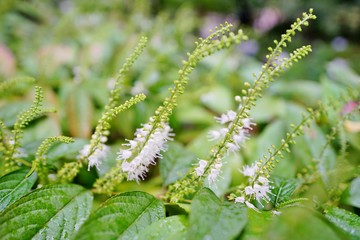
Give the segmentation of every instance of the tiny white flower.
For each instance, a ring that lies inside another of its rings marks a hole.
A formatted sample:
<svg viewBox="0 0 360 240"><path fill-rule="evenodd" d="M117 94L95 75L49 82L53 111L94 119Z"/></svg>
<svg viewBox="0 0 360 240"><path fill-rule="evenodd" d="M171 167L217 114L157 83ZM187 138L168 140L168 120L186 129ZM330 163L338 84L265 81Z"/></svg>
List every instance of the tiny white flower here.
<svg viewBox="0 0 360 240"><path fill-rule="evenodd" d="M253 195L255 193L254 189L250 186L246 186L244 190L246 195Z"/></svg>
<svg viewBox="0 0 360 240"><path fill-rule="evenodd" d="M245 203L245 198L241 196L242 197L236 197L235 199L235 203Z"/></svg>
<svg viewBox="0 0 360 240"><path fill-rule="evenodd" d="M248 201L245 201L246 206L251 209L255 210L256 212L260 213L260 212L253 204Z"/></svg>
<svg viewBox="0 0 360 240"><path fill-rule="evenodd" d="M225 114L223 114L219 117L215 117L216 121L220 123L221 124L225 124L225 123L234 121L236 117L236 112L235 112L231 110L230 110Z"/></svg>
<svg viewBox="0 0 360 240"><path fill-rule="evenodd" d="M234 143L240 147L240 146L244 146L246 140L248 139L246 130L242 129L239 129L239 132L236 134L234 134L233 139Z"/></svg>
<svg viewBox="0 0 360 240"><path fill-rule="evenodd" d="M204 174L205 168L207 164L207 161L205 160L201 160L199 161L199 165L196 169L195 167L195 170L197 176L202 176Z"/></svg>
<svg viewBox="0 0 360 240"><path fill-rule="evenodd" d="M244 176L253 177L254 177L257 169L257 165L255 164L251 165L253 166L246 166L248 165L243 166L243 170L241 171L240 171Z"/></svg>
<svg viewBox="0 0 360 240"><path fill-rule="evenodd" d="M99 168L99 166L101 163L106 157L110 149L109 148L109 147L103 144L98 148L97 147L90 156L88 156L90 153L90 144L84 146L84 147L80 152L80 157L83 156L87 156L88 158L88 169L89 171L90 167L94 166L97 168Z"/></svg>
<svg viewBox="0 0 360 240"><path fill-rule="evenodd" d="M264 185L254 184L254 192L256 200L260 201L262 199L268 200L268 198L267 193L270 192L270 189L268 185Z"/></svg>
<svg viewBox="0 0 360 240"><path fill-rule="evenodd" d="M239 148L236 144L229 142L227 144L226 142L226 147L227 147L229 152L233 152L234 153L238 151L239 149Z"/></svg>
<svg viewBox="0 0 360 240"><path fill-rule="evenodd" d="M216 163L212 168L210 171L210 174L208 176L208 181L210 185L215 183L221 171L222 163Z"/></svg>
<svg viewBox="0 0 360 240"><path fill-rule="evenodd" d="M250 118L246 118L242 120L243 126L244 128L252 130L253 128L252 129L251 125L255 125L255 123L251 122L251 119Z"/></svg>
<svg viewBox="0 0 360 240"><path fill-rule="evenodd" d="M259 176L257 180L258 180L258 182L262 183L264 185L268 185L269 181L268 178L261 176Z"/></svg>
<svg viewBox="0 0 360 240"><path fill-rule="evenodd" d="M120 155L122 157L120 158L125 160L128 159L132 156L132 151L128 150L121 150Z"/></svg>
<svg viewBox="0 0 360 240"><path fill-rule="evenodd" d="M281 212L276 210L272 210L272 213L275 215L281 215Z"/></svg>

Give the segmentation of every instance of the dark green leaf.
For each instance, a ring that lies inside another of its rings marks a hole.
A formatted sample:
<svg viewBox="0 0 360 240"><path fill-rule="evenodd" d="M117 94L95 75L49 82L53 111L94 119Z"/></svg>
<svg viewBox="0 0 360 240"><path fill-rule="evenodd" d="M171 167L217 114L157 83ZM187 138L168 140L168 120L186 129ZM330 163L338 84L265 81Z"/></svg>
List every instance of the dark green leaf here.
<svg viewBox="0 0 360 240"><path fill-rule="evenodd" d="M60 184L58 185L50 185L36 190L25 196L14 203L0 215L0 239L70 239L75 232L79 229L90 213L93 198L91 193L82 187L74 184Z"/></svg>
<svg viewBox="0 0 360 240"><path fill-rule="evenodd" d="M187 150L179 143L171 142L169 146L167 151L163 153L163 157L160 161L160 173L163 179L163 184L166 185L170 184L174 182L185 175L188 170L197 160L196 156L191 152Z"/></svg>
<svg viewBox="0 0 360 240"><path fill-rule="evenodd" d="M281 203L288 200L292 195L299 183L296 179L288 179L276 177L272 177L274 178L271 178L272 187L271 192L274 194L269 194L272 203L276 206Z"/></svg>
<svg viewBox="0 0 360 240"><path fill-rule="evenodd" d="M336 207L332 207L326 211L325 217L336 226L343 230L351 239L360 239L360 217L355 214L345 210Z"/></svg>
<svg viewBox="0 0 360 240"><path fill-rule="evenodd" d="M155 198L151 195L143 192L127 192L116 196L106 201L103 206L96 210L84 224L78 233L76 239L103 239L101 240L110 239L133 239L139 232L152 223L165 217L165 208L163 203Z"/></svg>
<svg viewBox="0 0 360 240"><path fill-rule="evenodd" d="M31 174L29 177L25 178L29 170L27 169L22 169L17 171L10 173L0 178L0 211L1 211L21 197L28 193L35 182L37 178L36 173Z"/></svg>
<svg viewBox="0 0 360 240"><path fill-rule="evenodd" d="M232 239L241 233L247 222L247 208L243 205L220 201L212 191L206 188L202 188L195 196L192 202L188 234L186 239L220 239L224 240L228 239Z"/></svg>
<svg viewBox="0 0 360 240"><path fill-rule="evenodd" d="M157 240L166 240L170 239L172 240L179 239L177 240L185 239L186 235L187 222L187 218L185 216L181 215L176 215L178 216L172 216L155 222L147 227L142 231L140 233L136 239Z"/></svg>

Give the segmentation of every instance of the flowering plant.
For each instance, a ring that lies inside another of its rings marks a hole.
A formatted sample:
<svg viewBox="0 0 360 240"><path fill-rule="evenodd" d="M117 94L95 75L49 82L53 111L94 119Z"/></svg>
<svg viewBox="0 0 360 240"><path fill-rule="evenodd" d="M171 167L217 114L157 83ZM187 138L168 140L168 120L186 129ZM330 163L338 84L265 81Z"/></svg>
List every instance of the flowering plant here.
<svg viewBox="0 0 360 240"><path fill-rule="evenodd" d="M282 123L273 122L259 136L272 140L273 144L253 152L261 154L255 158L248 157L255 148L252 140L262 126L253 115L255 107L264 96L265 92L280 74L308 55L312 51L310 44L293 50L287 58L281 55L294 36L316 18L311 9L292 24L279 40L275 40L259 72L254 74L252 82L243 82L242 91L236 94L231 105L238 105L217 115L211 113L211 126L199 141L201 146L209 145L204 154L199 154L195 143L185 146L178 138L179 131L173 119L191 78L191 73L199 66L201 61L227 49L234 50L233 46L248 41L248 36L241 30L233 32L233 26L227 22L214 29L206 38L199 38L193 51L188 54L167 94L147 120L119 144L112 144L112 126L120 115L142 104L146 97L138 88L132 89L133 97L126 96L126 79L134 65L146 47L149 38L142 37L112 82L109 97L99 115L96 126L88 142L65 136L46 137L38 146L35 153L27 152L22 141L27 126L34 120L55 111L51 108L43 107L44 92L41 87L35 87L35 99L30 108L18 114L13 124L0 118L0 239L7 239L123 239L277 239L290 234L279 227L298 213L306 219L296 225L308 231L310 239L323 236L312 232L304 221L315 222L326 238L339 239L344 238L355 239L360 236L360 218L351 211L341 208L341 204L358 207L359 179L352 170L344 170L346 174L351 172L351 182L346 178L335 181L337 158L341 164L346 160L348 149L345 129L357 116L359 106L356 89L346 90L347 95L335 100L326 100L293 121L289 129ZM0 94L17 88L18 82L33 83L33 79L26 78L1 82ZM298 163L304 169L286 177L286 168L282 176L274 174L284 161L289 171ZM336 123L327 135L322 134L318 124L332 118L335 112ZM323 199L311 199L312 190L318 188L325 191ZM96 177L84 184L81 177L94 171ZM309 149L310 155L303 154L304 161L298 162L294 155ZM340 153L336 154L331 146L339 137ZM336 115L342 104L351 105L344 114ZM320 136L316 149L312 146L315 136ZM275 139L279 131L283 131L284 138ZM280 229L276 232L268 231L273 225ZM113 164L106 165L111 157ZM150 187L135 191L145 185ZM302 147L293 147L296 142ZM75 150L70 154L72 144ZM260 140L254 143L261 145Z"/></svg>

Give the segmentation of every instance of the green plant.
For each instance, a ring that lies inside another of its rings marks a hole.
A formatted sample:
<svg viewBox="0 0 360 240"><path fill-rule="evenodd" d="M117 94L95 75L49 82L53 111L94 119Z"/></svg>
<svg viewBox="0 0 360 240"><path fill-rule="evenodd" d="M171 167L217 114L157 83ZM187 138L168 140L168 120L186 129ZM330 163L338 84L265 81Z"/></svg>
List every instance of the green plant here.
<svg viewBox="0 0 360 240"><path fill-rule="evenodd" d="M358 118L357 90L347 91L348 94L330 102L325 101L295 120L291 120L290 128L282 139L279 130L287 129L286 124L275 122L268 125L259 138L268 135L273 145L260 145L259 154L263 153L255 161L241 162L240 152L247 156L245 142L250 145L258 124L252 115L254 108L264 97L265 91L280 74L311 52L311 46L307 45L294 50L287 59L280 57L294 35L316 18L311 9L293 24L269 50L266 60L258 74L254 74L253 83L245 82L243 90L234 97L238 108L226 112L215 118L222 127L212 128L207 137L216 142L203 157L196 154L177 140L177 132L172 130L172 118L177 106L183 103L181 98L191 78L190 74L200 65L200 61L236 44L240 44L249 38L241 31L231 32L232 24L226 23L216 28L207 38L198 40L194 51L182 62L182 66L168 94L146 123L135 131L134 138L123 143L121 148L106 145L111 134L111 126L118 115L133 109L145 99L145 95L141 93L125 99L127 76L146 45L147 39L142 37L137 46L120 70L88 144L69 137L59 136L47 138L39 143L35 155L21 153L24 129L30 122L51 110L42 107L43 93L40 87L35 88L35 100L28 110L18 114L13 124L0 121L0 155L2 175L0 179L0 237L6 239L29 239L33 238L76 239L118 238L159 239L241 239L278 238L283 235L297 239L296 235L281 226L298 214L305 220L295 224L298 231L308 231L310 238L355 239L360 236L359 217L351 211L341 208L341 202L358 208L358 170L336 171L337 157L349 166L357 165L346 158L347 154L358 153L358 149L349 151L350 134L346 133L344 122ZM297 164L305 170L297 176L284 177L273 174L282 163L292 167ZM82 186L80 177L90 171L96 171L98 176ZM103 167L114 148L117 153L112 155L119 160L105 171ZM311 199L311 188L326 190L319 200ZM17 84L13 82L2 82L0 91L11 89ZM351 110L341 115L337 115L343 105L352 103ZM153 166L159 162L162 181L157 176ZM322 232L314 232L306 221L316 224ZM335 154L332 146L339 139L339 155ZM299 163L293 161L300 151L304 159ZM145 191L133 191L140 186L150 186ZM237 163L236 173L230 173L233 163ZM319 137L316 147L312 138ZM72 145L76 145L74 153L70 154ZM329 126L331 130L327 135L323 134ZM201 139L201 146L209 144ZM237 181L229 185L229 178ZM56 142L72 143L65 146ZM273 226L277 228L275 232L269 231ZM272 139L279 136L279 143ZM159 190L152 190L153 185ZM321 122L324 129L320 129ZM275 132L277 136L270 136Z"/></svg>

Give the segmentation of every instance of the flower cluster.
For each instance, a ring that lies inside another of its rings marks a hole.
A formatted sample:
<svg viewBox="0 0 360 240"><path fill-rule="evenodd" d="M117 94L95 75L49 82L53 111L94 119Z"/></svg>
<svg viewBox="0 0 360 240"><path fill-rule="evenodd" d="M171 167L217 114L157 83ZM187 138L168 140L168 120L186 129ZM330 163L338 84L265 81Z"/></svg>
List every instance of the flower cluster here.
<svg viewBox="0 0 360 240"><path fill-rule="evenodd" d="M223 140L227 138L225 145L228 152L236 152L240 150L240 148L244 146L245 142L249 137L249 130L252 130L252 126L255 125L250 118L245 118L240 120L241 123L239 125L237 118L237 113L232 110L227 111L229 112L224 113L219 117L215 117L215 120L219 123L226 126L218 130L213 130L209 131L208 136L210 141L221 139ZM205 160L200 160L197 167L195 169L195 173L197 177L201 177L206 174L209 184L215 183L221 171L222 163L221 158L215 158L210 164ZM238 100L238 96L234 99Z"/></svg>
<svg viewBox="0 0 360 240"><path fill-rule="evenodd" d="M88 158L88 170L90 170L90 167L94 166L99 169L99 166L106 157L109 152L110 148L104 144L107 140L107 138L103 137L100 145L99 143L96 148L93 148L91 144L88 144L83 147L79 154L78 159Z"/></svg>
<svg viewBox="0 0 360 240"><path fill-rule="evenodd" d="M118 156L117 160L121 160L122 162L121 167L123 172L127 174L128 180L135 180L138 182L144 179L145 175L148 170L150 165L155 163L156 158L162 158L161 151L166 151L166 142L172 139L173 134L170 127L167 123L161 123L159 128L157 128L152 132L151 132L153 119L150 119L150 123L145 124L140 128L136 130L134 140L128 140L128 143L123 145L128 147L127 149L123 149L118 152ZM132 156L137 156L133 158Z"/></svg>
<svg viewBox="0 0 360 240"><path fill-rule="evenodd" d="M267 194L271 194L269 182L268 178L257 174L258 170L257 164L253 164L252 166L244 166L242 171L239 171L246 177L248 177L248 182L249 184L240 191L240 196L234 198L235 203L244 203L248 207L257 211L259 210L250 201L255 200L261 205L262 205L261 201L269 202L270 200Z"/></svg>
<svg viewBox="0 0 360 240"><path fill-rule="evenodd" d="M249 139L249 130L252 130L252 125L255 125L250 118L245 118L241 120L242 124L236 124L231 132L233 132L232 139L226 143L226 147L229 152L236 152L240 150L240 148L244 146L246 140ZM221 124L227 124L227 126L222 128L219 130L213 130L209 131L208 136L209 140L212 141L225 138L226 134L228 134L233 124L236 119L237 113L231 110L223 114L219 117L215 117L216 121Z"/></svg>
<svg viewBox="0 0 360 240"><path fill-rule="evenodd" d="M214 163L207 177L207 179L210 185L214 184L216 181L221 171L222 163L220 162ZM201 159L198 164L198 166L199 167L195 168L195 172L198 177L200 177L204 175L206 167L208 164L209 163L205 160L203 160Z"/></svg>

